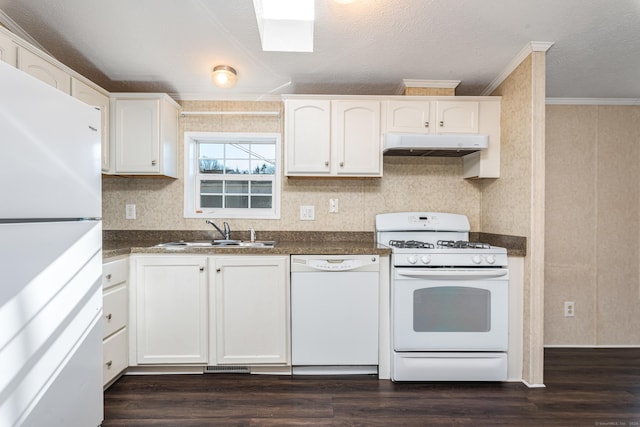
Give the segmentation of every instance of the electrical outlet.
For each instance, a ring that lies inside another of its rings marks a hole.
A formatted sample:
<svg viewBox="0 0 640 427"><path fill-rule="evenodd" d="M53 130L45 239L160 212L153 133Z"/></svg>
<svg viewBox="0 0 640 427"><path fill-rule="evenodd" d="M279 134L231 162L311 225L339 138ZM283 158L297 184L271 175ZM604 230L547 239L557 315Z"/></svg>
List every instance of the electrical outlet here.
<svg viewBox="0 0 640 427"><path fill-rule="evenodd" d="M339 211L338 199L330 199L329 202L329 213L338 213Z"/></svg>
<svg viewBox="0 0 640 427"><path fill-rule="evenodd" d="M567 317L574 317L575 315L575 302L571 301L565 301L564 304L564 316Z"/></svg>
<svg viewBox="0 0 640 427"><path fill-rule="evenodd" d="M315 220L315 217L314 206L300 206L300 220Z"/></svg>
<svg viewBox="0 0 640 427"><path fill-rule="evenodd" d="M125 207L125 218L128 219L136 219L136 205L134 204L126 204Z"/></svg>

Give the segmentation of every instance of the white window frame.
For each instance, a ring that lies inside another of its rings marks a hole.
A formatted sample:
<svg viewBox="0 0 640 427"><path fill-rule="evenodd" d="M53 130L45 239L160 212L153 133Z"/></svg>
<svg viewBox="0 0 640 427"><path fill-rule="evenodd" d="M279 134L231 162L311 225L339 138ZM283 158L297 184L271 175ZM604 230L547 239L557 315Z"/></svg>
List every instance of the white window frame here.
<svg viewBox="0 0 640 427"><path fill-rule="evenodd" d="M277 133L232 133L210 132L184 132L184 218L199 218L206 219L227 218L250 219L280 219L282 161L281 148L281 135ZM230 142L243 143L261 141L275 143L276 151L276 158L275 173L273 177L273 194L272 207L263 209L239 208L208 208L197 210L199 191L197 174L199 170L197 148L198 143L217 143Z"/></svg>

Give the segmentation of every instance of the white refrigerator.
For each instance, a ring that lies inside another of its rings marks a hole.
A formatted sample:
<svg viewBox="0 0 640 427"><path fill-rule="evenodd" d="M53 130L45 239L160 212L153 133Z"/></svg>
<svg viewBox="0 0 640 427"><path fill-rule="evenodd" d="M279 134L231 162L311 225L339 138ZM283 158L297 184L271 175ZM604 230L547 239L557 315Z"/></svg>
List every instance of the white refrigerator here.
<svg viewBox="0 0 640 427"><path fill-rule="evenodd" d="M0 426L99 426L103 419L102 367L102 311L101 276L102 260L100 134L100 115L99 111L0 61Z"/></svg>

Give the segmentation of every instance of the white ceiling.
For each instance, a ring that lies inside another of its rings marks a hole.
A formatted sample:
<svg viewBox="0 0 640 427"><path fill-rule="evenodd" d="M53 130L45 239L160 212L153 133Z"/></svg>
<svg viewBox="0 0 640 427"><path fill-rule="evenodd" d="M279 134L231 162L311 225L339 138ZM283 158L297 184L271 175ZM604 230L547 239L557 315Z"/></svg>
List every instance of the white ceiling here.
<svg viewBox="0 0 640 427"><path fill-rule="evenodd" d="M272 94L295 93L340 94L400 94L403 79L461 80L456 95L479 95L498 77L530 41L554 42L547 54L547 97L578 98L640 98L640 0L361 0L347 5L331 0L316 0L314 53L262 52L252 0L0 0L0 10L24 30L56 58L110 91L162 91L182 99L264 99ZM232 65L238 72L238 84L232 89L215 89L210 80L211 67L221 64Z"/></svg>

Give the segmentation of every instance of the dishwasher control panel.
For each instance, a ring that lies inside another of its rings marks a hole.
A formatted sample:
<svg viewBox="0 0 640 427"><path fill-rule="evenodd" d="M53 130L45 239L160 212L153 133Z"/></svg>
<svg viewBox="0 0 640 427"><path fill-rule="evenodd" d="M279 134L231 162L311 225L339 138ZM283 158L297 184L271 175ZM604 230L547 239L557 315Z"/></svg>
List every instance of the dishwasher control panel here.
<svg viewBox="0 0 640 427"><path fill-rule="evenodd" d="M291 271L324 271L329 272L352 271L379 271L379 256L375 255L354 255L350 256L338 255L320 255L316 256L310 255L297 256L291 255Z"/></svg>

